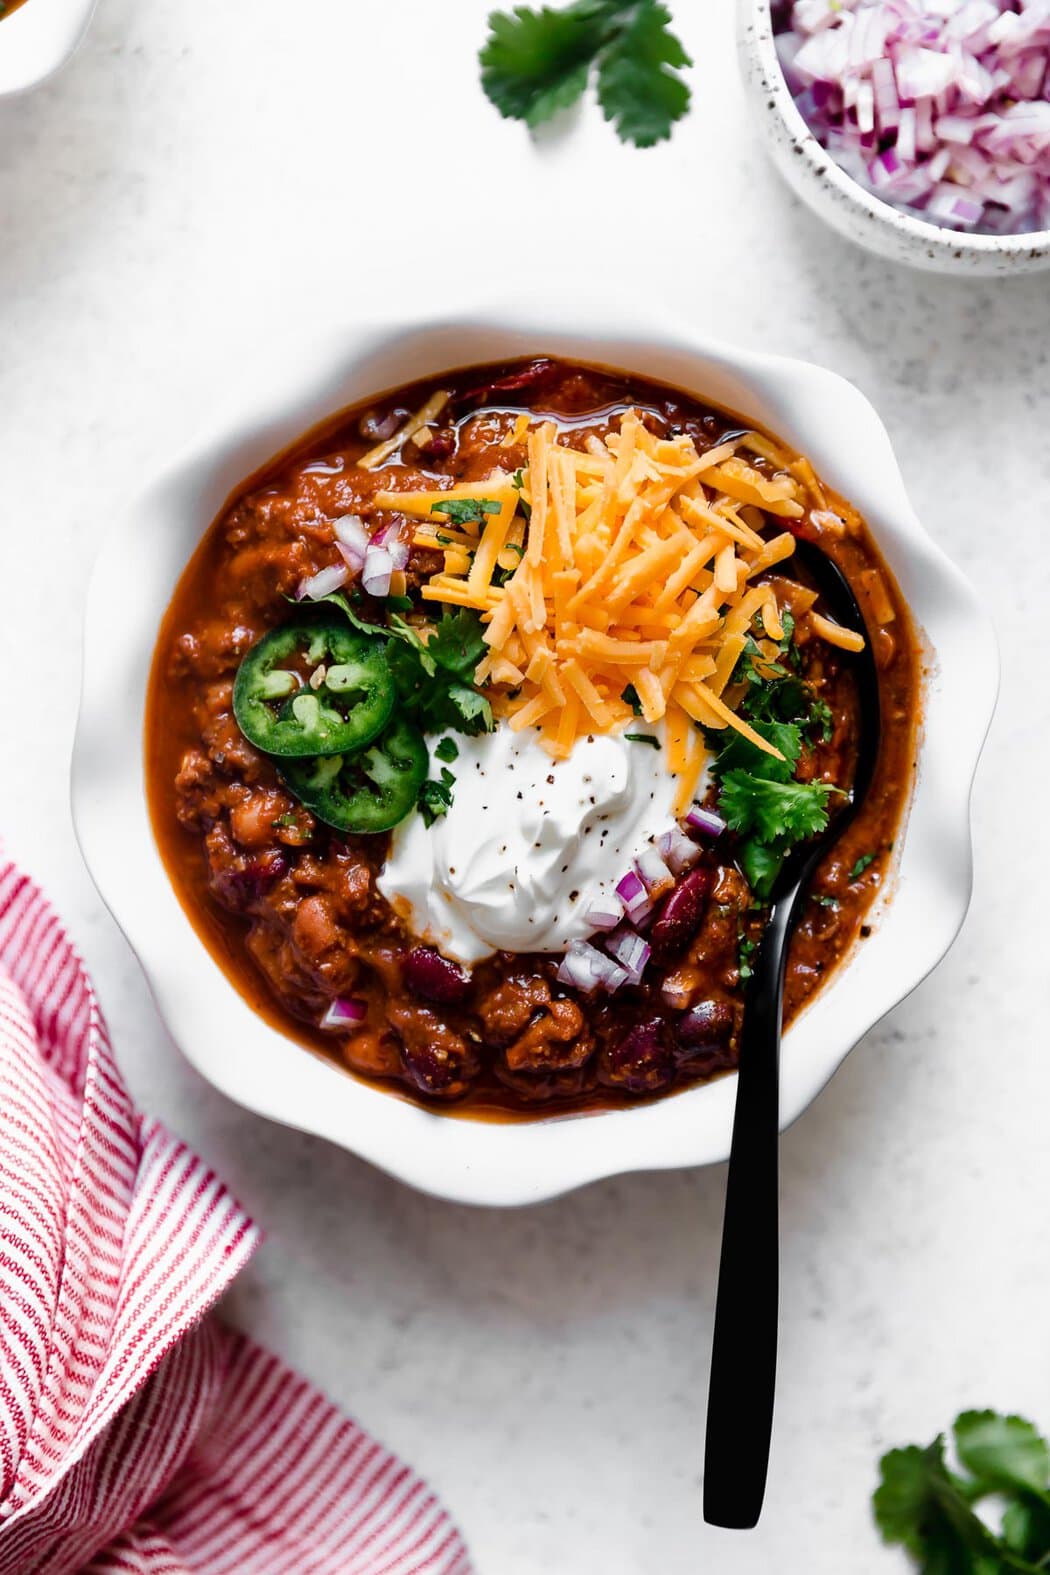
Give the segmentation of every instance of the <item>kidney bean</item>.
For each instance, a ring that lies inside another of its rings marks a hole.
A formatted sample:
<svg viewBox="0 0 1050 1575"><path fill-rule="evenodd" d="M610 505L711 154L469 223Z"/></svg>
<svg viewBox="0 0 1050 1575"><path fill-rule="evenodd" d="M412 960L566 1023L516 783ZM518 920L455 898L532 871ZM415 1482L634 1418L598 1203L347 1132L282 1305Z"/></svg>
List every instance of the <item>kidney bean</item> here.
<svg viewBox="0 0 1050 1575"><path fill-rule="evenodd" d="M635 1093L654 1092L666 1086L674 1076L674 1062L668 1045L666 1024L663 1019L655 1017L637 1024L619 1041L601 1053L601 1070L603 1081Z"/></svg>
<svg viewBox="0 0 1050 1575"><path fill-rule="evenodd" d="M654 955L658 961L669 959L683 950L699 926L705 903L713 882L713 872L702 866L689 872L666 898L652 926L649 939Z"/></svg>
<svg viewBox="0 0 1050 1575"><path fill-rule="evenodd" d="M447 459L454 453L456 446L456 433L454 428L425 428L415 436L414 445L427 460Z"/></svg>
<svg viewBox="0 0 1050 1575"><path fill-rule="evenodd" d="M290 867L287 857L280 851L274 850L245 861L241 867L229 867L218 870L212 877L212 887L219 899L235 910L242 910L265 895Z"/></svg>
<svg viewBox="0 0 1050 1575"><path fill-rule="evenodd" d="M369 410L359 420L358 429L361 436L366 442L374 444L388 439L403 425L408 415L407 409L395 406L381 415L375 410Z"/></svg>
<svg viewBox="0 0 1050 1575"><path fill-rule="evenodd" d="M471 986L471 975L458 964L446 958L433 948L418 946L408 953L402 961L402 974L407 988L419 998L452 1005L463 1001L469 993Z"/></svg>
<svg viewBox="0 0 1050 1575"><path fill-rule="evenodd" d="M676 1026L676 1036L688 1054L723 1044L731 1037L734 1024L734 1013L728 1004L711 1000L706 1000L697 1004L684 1014Z"/></svg>
<svg viewBox="0 0 1050 1575"><path fill-rule="evenodd" d="M395 1003L388 1006L389 1022L401 1041L401 1054L405 1072L422 1092L441 1098L455 1098L465 1093L477 1068L476 1060L466 1042L428 1008Z"/></svg>

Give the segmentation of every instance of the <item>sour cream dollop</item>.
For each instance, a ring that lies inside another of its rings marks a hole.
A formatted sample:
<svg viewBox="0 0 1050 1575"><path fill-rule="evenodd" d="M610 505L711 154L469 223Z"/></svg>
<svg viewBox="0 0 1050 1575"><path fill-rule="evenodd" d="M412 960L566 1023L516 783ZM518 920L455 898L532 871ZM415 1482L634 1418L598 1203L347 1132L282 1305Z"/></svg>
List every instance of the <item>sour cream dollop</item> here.
<svg viewBox="0 0 1050 1575"><path fill-rule="evenodd" d="M459 755L447 764L455 779L451 809L428 828L416 813L395 829L388 861L377 883L380 891L415 934L451 958L470 967L502 949L520 952L563 952L570 941L594 933L585 916L606 901L635 858L674 822L675 778L668 772L662 730L640 724L628 732L654 732L659 749L613 734L579 738L567 761L553 762L532 733L518 734L505 725L474 739L453 735ZM431 774L446 763L436 759Z"/></svg>

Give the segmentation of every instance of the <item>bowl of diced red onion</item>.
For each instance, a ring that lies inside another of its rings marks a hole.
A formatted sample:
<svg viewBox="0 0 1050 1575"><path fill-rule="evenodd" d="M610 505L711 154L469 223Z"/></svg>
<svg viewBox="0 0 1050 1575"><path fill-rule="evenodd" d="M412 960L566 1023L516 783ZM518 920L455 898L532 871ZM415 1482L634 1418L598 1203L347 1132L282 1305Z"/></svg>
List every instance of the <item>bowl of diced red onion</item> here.
<svg viewBox="0 0 1050 1575"><path fill-rule="evenodd" d="M1050 268L1050 0L738 0L740 53L747 85L775 162L796 194L839 232L884 257L940 272L1000 275Z"/></svg>

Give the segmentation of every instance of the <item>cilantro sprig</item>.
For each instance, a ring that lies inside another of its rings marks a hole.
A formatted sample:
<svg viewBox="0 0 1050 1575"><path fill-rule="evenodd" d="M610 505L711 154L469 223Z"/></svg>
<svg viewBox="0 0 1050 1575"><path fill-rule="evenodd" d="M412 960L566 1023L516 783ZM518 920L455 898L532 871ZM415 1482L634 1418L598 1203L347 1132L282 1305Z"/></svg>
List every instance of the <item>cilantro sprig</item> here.
<svg viewBox="0 0 1050 1575"><path fill-rule="evenodd" d="M795 780L804 746L830 734L830 710L798 672L799 658L794 642L794 620L786 612L775 658L767 656L754 638L748 639L733 675L733 684L746 686L739 710L756 734L780 753L777 758L736 732L723 741L711 769L719 788L718 808L729 828L740 838L738 851L741 867L757 899L767 900L786 858L798 843L822 832L828 824L828 801L836 789L824 782Z"/></svg>
<svg viewBox="0 0 1050 1575"><path fill-rule="evenodd" d="M489 37L480 54L482 88L502 115L536 127L572 105L582 96L594 70L600 108L621 139L643 149L669 137L674 123L688 111L691 92L679 73L693 63L670 26L671 16L660 0L577 0L563 8L517 6L512 12L494 12L489 19Z"/></svg>
<svg viewBox="0 0 1050 1575"><path fill-rule="evenodd" d="M1050 1568L1050 1446L1033 1424L1018 1416L988 1411L966 1411L957 1418L951 1436L961 1472L949 1468L943 1434L926 1447L912 1446L892 1450L881 1460L881 1479L873 1499L874 1516L885 1542L905 1547L926 1575L1032 1575ZM1004 1501L998 1534L977 1515L973 1506L996 1494Z"/></svg>
<svg viewBox="0 0 1050 1575"><path fill-rule="evenodd" d="M397 686L403 710L412 715L424 732L455 731L469 735L491 731L494 725L490 703L473 685L475 671L486 650L479 617L469 609L446 610L427 637L397 613L390 614L387 624L372 623L360 617L345 594L337 592L320 599L337 606L353 626L372 637L388 639L388 660Z"/></svg>

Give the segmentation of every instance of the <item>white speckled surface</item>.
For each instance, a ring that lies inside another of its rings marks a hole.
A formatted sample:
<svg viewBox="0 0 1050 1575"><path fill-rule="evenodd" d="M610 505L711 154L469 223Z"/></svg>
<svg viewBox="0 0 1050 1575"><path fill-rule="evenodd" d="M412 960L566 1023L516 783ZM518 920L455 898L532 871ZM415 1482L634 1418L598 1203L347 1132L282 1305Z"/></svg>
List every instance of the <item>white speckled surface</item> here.
<svg viewBox="0 0 1050 1575"><path fill-rule="evenodd" d="M592 112L536 150L484 107L471 58L487 0L389 0L372 15L325 0L224 0L222 7L102 1L88 41L69 69L31 98L0 105L0 534L5 591L0 643L10 680L0 692L0 824L11 847L46 882L88 956L135 1093L221 1169L270 1233L229 1309L427 1471L462 1521L484 1575L765 1575L889 1575L905 1566L876 1541L866 1509L877 1453L889 1443L932 1436L965 1403L1018 1407L1050 1423L1044 1311L1050 1286L1044 1227L1048 1191L1045 925L1026 937L1015 921L1050 853L1040 802L1047 716L1042 571L1050 471L1047 287L1039 280L982 283L927 280L853 251L788 198L745 119L727 6L677 7L697 64L697 111L669 148L638 156L618 147ZM722 1180L719 1172L627 1178L521 1214L479 1214L420 1199L343 1154L239 1112L192 1075L161 1031L136 965L87 881L71 834L65 779L76 706L80 586L110 509L193 433L226 364L276 320L336 321L347 292L390 308L469 303L472 278L497 265L533 300L596 268L680 300L683 317L755 344L818 358L857 381L885 415L918 510L1001 610L1005 691L978 786L976 905L958 946L936 975L863 1044L784 1143L784 1322L778 1427L766 1518L743 1538L700 1526L698 1479ZM420 222L383 227L356 192L401 188ZM627 215L626 243L579 244L600 212ZM462 209L466 160L490 196Z"/></svg>

